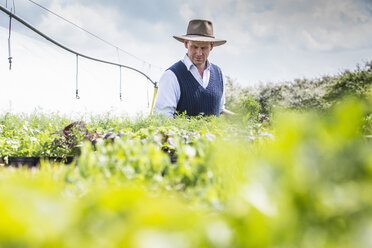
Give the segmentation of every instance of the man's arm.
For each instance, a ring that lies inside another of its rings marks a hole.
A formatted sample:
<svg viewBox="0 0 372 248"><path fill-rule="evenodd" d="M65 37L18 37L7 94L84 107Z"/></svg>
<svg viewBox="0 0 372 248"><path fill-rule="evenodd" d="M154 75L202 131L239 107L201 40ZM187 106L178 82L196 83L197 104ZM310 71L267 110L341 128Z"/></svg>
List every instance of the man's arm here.
<svg viewBox="0 0 372 248"><path fill-rule="evenodd" d="M226 109L223 109L220 114L227 115L235 115L235 113Z"/></svg>
<svg viewBox="0 0 372 248"><path fill-rule="evenodd" d="M177 104L180 98L180 88L177 79L175 75L170 69L164 72L159 81L159 86L157 94L155 101L154 112L156 114L162 114L172 119L177 106Z"/></svg>
<svg viewBox="0 0 372 248"><path fill-rule="evenodd" d="M235 115L235 113L226 109L225 108L225 91L226 79L224 75L223 74L222 72L223 84L223 89L224 87L223 93L220 104L220 114L227 115Z"/></svg>

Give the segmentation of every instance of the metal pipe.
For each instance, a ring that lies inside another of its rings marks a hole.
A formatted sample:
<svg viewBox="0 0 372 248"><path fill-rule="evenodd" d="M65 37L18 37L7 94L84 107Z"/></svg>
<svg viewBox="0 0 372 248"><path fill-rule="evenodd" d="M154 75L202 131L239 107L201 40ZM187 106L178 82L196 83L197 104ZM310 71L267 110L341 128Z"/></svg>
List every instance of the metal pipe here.
<svg viewBox="0 0 372 248"><path fill-rule="evenodd" d="M10 71L12 67L12 63L11 48L11 36L12 24L11 26L12 22L12 16L10 16L9 19L9 28L8 43L8 57L9 65L9 69Z"/></svg>

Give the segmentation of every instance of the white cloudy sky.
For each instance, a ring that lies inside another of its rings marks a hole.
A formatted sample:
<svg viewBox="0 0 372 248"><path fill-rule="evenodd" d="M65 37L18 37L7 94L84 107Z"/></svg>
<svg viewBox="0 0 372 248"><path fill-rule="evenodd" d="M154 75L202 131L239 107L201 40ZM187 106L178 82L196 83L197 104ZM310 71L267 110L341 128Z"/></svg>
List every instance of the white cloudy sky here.
<svg viewBox="0 0 372 248"><path fill-rule="evenodd" d="M304 77L313 78L329 74L334 75L346 69L355 69L357 65L372 60L372 0L203 0L124 0L34 0L46 7L141 59L139 60L98 40L36 6L27 0L14 0L16 13L21 17L61 43L85 54L133 66L149 74L154 81L158 80L162 71L181 58L185 52L183 45L171 37L184 34L189 20L196 18L213 20L216 38L227 39L227 44L213 50L209 59L220 66L226 74L243 86L269 82L282 82ZM62 110L66 108L84 110L98 109L103 112L112 109L124 109L129 112L146 111L151 103L153 90L149 82L131 72L123 71L123 86L124 102L119 102L119 69L95 64L85 61L80 61L79 80L80 100L75 100L75 57L47 43L17 23L13 22L12 44L13 70L9 72L7 62L7 33L8 17L0 11L0 98L1 110L23 108L27 105L28 110L39 104L43 109ZM11 8L13 0L0 0L1 6ZM29 95L38 96L32 99Z"/></svg>

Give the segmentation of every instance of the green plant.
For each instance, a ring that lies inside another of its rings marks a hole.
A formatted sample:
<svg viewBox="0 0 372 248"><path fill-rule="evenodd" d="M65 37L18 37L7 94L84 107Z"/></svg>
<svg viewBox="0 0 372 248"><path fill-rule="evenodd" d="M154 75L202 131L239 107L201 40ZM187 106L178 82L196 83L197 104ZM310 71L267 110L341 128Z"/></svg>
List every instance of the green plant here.
<svg viewBox="0 0 372 248"><path fill-rule="evenodd" d="M231 124L227 129L207 131L213 127L225 127L226 119L191 119L181 128L176 125L181 120L168 120L163 127L155 121L153 126L143 127L135 131L128 131L113 141L108 139L93 146L90 142L85 142L76 164L69 166L54 164L44 161L40 167L31 170L0 167L0 247L90 247L94 246L113 247L170 246L199 247L341 247L369 247L370 241L368 232L371 221L372 158L370 154L372 143L365 138L364 128L368 106L354 99L347 99L323 112L315 111L281 111L275 114L272 129L274 139L256 125ZM178 162L173 164L162 148L173 149ZM203 124L209 127L203 130ZM197 131L189 132L199 127Z"/></svg>
<svg viewBox="0 0 372 248"><path fill-rule="evenodd" d="M260 120L260 112L261 108L259 103L253 96L249 96L244 98L241 100L241 113L243 114L245 122L249 120L252 121L256 121L256 122Z"/></svg>

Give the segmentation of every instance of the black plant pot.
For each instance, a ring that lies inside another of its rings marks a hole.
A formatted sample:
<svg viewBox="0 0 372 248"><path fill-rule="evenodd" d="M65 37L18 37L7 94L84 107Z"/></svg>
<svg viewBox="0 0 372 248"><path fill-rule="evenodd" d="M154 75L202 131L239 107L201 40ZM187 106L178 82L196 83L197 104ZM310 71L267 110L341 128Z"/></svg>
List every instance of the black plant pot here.
<svg viewBox="0 0 372 248"><path fill-rule="evenodd" d="M23 166L34 167L38 165L42 159L49 160L50 162L54 162L67 164L71 164L74 159L74 157L70 156L65 158L59 157L45 157L47 158L39 157L21 157L9 156L8 159L8 163L5 165L19 167Z"/></svg>
<svg viewBox="0 0 372 248"><path fill-rule="evenodd" d="M31 167L33 167L40 163L40 157L19 157L9 156L8 159L8 163L7 165L18 167L26 166Z"/></svg>
<svg viewBox="0 0 372 248"><path fill-rule="evenodd" d="M178 156L176 155L170 155L170 160L172 164L178 163L177 162Z"/></svg>

